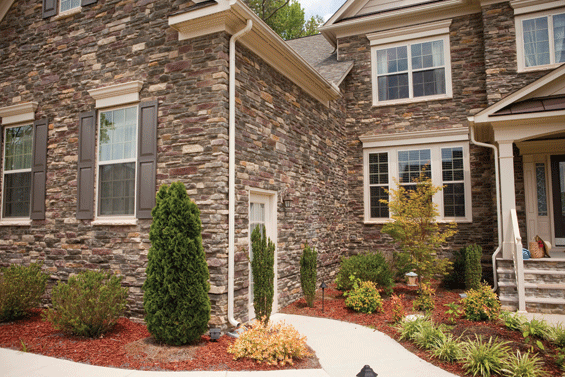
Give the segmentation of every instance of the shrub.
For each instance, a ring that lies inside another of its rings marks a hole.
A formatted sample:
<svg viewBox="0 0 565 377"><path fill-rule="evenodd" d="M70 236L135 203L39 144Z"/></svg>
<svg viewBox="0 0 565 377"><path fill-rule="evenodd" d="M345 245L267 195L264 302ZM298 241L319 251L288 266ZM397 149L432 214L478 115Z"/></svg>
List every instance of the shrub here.
<svg viewBox="0 0 565 377"><path fill-rule="evenodd" d="M376 286L384 289L387 294L392 293L393 279L393 275L389 265L381 252L370 253L355 255L348 258L342 258L339 271L336 280L338 290L352 290L352 283L349 276L354 276L358 278L362 281L369 281L375 283Z"/></svg>
<svg viewBox="0 0 565 377"><path fill-rule="evenodd" d="M418 291L419 293L418 297L413 301L413 307L415 311L423 311L427 313L432 312L435 308L435 304L434 299L435 291L430 285L426 283L422 283Z"/></svg>
<svg viewBox="0 0 565 377"><path fill-rule="evenodd" d="M541 320L533 318L529 321L524 321L522 328L522 334L524 338L533 337L544 339L549 339L551 332L551 328L549 324L545 320Z"/></svg>
<svg viewBox="0 0 565 377"><path fill-rule="evenodd" d="M292 325L287 325L284 321L274 324L254 321L251 329L241 334L232 345L228 347L228 352L234 355L234 360L245 357L253 359L259 362L265 362L271 365L278 365L293 364L293 359L311 356L306 345L306 338L301 336Z"/></svg>
<svg viewBox="0 0 565 377"><path fill-rule="evenodd" d="M524 317L517 313L511 313L507 311L501 311L501 312L500 316L504 323L506 328L516 331L522 331L523 326L526 321Z"/></svg>
<svg viewBox="0 0 565 377"><path fill-rule="evenodd" d="M428 317L420 317L413 319L404 319L396 328L399 332L400 336L400 340L413 340L416 333L421 332L424 327L434 326Z"/></svg>
<svg viewBox="0 0 565 377"><path fill-rule="evenodd" d="M450 289L465 289L465 252L466 248L462 248L453 252L454 258L452 269L449 273L443 280L444 286Z"/></svg>
<svg viewBox="0 0 565 377"><path fill-rule="evenodd" d="M428 350L431 349L438 343L446 340L446 335L441 327L434 326L432 322L432 326L424 326L418 331L413 335L413 340L418 347Z"/></svg>
<svg viewBox="0 0 565 377"><path fill-rule="evenodd" d="M157 193L156 204L152 211L153 221L151 225L149 236L151 247L148 254L147 279L143 285L145 317L148 330L157 340L174 345L185 344L196 340L207 331L211 308L208 292L210 287L208 266L202 244L200 212L195 203L190 200L182 183L172 183L169 187L163 184Z"/></svg>
<svg viewBox="0 0 565 377"><path fill-rule="evenodd" d="M121 286L122 277L98 271L85 271L70 277L67 283L59 282L53 289L51 294L52 306L44 315L44 319L52 324L54 328L69 334L91 337L97 337L113 327L121 315L125 312L128 293L128 289Z"/></svg>
<svg viewBox="0 0 565 377"><path fill-rule="evenodd" d="M537 355L531 355L527 352L522 355L518 349L516 354L509 357L505 362L503 371L505 376L512 377L542 377L545 373L542 368L543 364Z"/></svg>
<svg viewBox="0 0 565 377"><path fill-rule="evenodd" d="M549 331L548 338L550 342L561 348L565 347L565 328L560 323L559 325L551 327Z"/></svg>
<svg viewBox="0 0 565 377"><path fill-rule="evenodd" d="M494 320L499 317L501 306L496 294L493 292L488 284L482 283L479 289L474 289L467 291L467 297L462 300L463 305L466 318L473 321Z"/></svg>
<svg viewBox="0 0 565 377"><path fill-rule="evenodd" d="M10 267L0 269L0 322L7 321L20 318L26 315L30 309L38 306L40 302L41 297L45 292L48 275L41 271L42 263L33 263L28 266L12 265Z"/></svg>
<svg viewBox="0 0 565 377"><path fill-rule="evenodd" d="M254 301L253 301L256 317L267 323L270 317L272 309L274 294L274 258L275 244L269 239L267 239L265 227L256 226L252 233L251 237L252 243L252 257L251 264L254 286L253 284Z"/></svg>
<svg viewBox="0 0 565 377"><path fill-rule="evenodd" d="M430 172L424 172L419 178L414 180L415 189L407 190L403 185L397 185L398 189L386 190L390 197L390 201L380 200L389 206L392 221L383 226L382 232L388 234L399 244L401 252L409 255L415 271L422 280L426 282L436 275L446 275L452 263L447 259L438 257L437 252L446 241L456 233L456 223L443 224L441 228L435 220L439 215L437 205L432 200L433 196L440 191L443 187L434 186L427 174Z"/></svg>
<svg viewBox="0 0 565 377"><path fill-rule="evenodd" d="M499 342L491 337L488 342L484 342L482 336L476 336L477 339L462 343L462 356L460 360L466 372L475 376L489 377L494 374L500 374L504 366L504 361L507 359L509 352L508 342Z"/></svg>
<svg viewBox="0 0 565 377"><path fill-rule="evenodd" d="M448 333L442 338L438 338L436 342L432 346L432 355L443 361L454 362L458 360L462 355L461 351L460 338L454 338L453 334Z"/></svg>
<svg viewBox="0 0 565 377"><path fill-rule="evenodd" d="M394 323L398 323L403 320L405 316L405 312L404 307L402 300L404 299L404 295L396 296L398 295L394 294L391 297L392 315L392 319Z"/></svg>
<svg viewBox="0 0 565 377"><path fill-rule="evenodd" d="M565 370L565 348L559 348L557 351L556 360L555 360L557 365L563 370Z"/></svg>
<svg viewBox="0 0 565 377"><path fill-rule="evenodd" d="M482 272L481 262L482 250L481 246L474 244L467 247L465 251L465 285L467 290L472 289L479 289L480 287Z"/></svg>
<svg viewBox="0 0 565 377"><path fill-rule="evenodd" d="M346 296L345 305L350 308L358 312L371 314L371 313L382 310L383 305L381 297L374 283L366 281L361 283L358 278L352 277L353 289L343 294Z"/></svg>
<svg viewBox="0 0 565 377"><path fill-rule="evenodd" d="M457 319L461 316L462 312L458 304L454 303L450 303L446 304L443 305L448 308L445 312L445 313L448 317L448 321L453 324L455 323Z"/></svg>
<svg viewBox="0 0 565 377"><path fill-rule="evenodd" d="M308 244L306 244L302 255L300 261L300 270L301 284L302 290L306 300L307 305L310 307L314 307L314 302L316 290L317 266L317 252L314 248L310 248Z"/></svg>

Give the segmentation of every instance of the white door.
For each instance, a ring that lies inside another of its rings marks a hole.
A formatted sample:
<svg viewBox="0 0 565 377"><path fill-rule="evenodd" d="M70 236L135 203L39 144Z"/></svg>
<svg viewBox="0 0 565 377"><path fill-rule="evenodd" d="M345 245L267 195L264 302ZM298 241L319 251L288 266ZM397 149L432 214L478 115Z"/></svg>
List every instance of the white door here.
<svg viewBox="0 0 565 377"><path fill-rule="evenodd" d="M261 230L265 227L266 236L276 245L276 195L262 192L260 193L250 192L249 217L249 253L250 261L253 257L251 243L251 233L258 225ZM251 266L249 263L249 320L255 318L255 314L253 304L253 277L251 271ZM277 306L277 252L275 249L275 269L274 290L273 313L276 312Z"/></svg>

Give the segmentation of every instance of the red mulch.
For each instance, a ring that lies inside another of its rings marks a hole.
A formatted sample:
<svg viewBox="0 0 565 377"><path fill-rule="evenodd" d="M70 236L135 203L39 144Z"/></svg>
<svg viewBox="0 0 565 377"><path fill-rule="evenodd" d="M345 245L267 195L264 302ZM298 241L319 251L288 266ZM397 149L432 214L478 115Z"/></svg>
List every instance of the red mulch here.
<svg viewBox="0 0 565 377"><path fill-rule="evenodd" d="M41 320L41 309L35 309L29 318L13 322L0 324L0 347L21 350L24 343L28 352L95 365L140 370L167 370L176 371L199 370L211 371L216 370L268 370L321 368L316 356L296 361L294 365L276 366L261 364L249 359L234 360L232 355L227 353L227 348L236 340L226 335L222 336L217 342L212 342L208 336L202 336L200 344L175 347L144 340L150 336L144 324L135 323L125 318L121 318L113 329L101 338L95 339L72 336L68 336L52 328L51 324ZM149 357L148 352L154 348L159 348L162 355L158 357ZM180 361L169 361L172 359L180 359Z"/></svg>
<svg viewBox="0 0 565 377"><path fill-rule="evenodd" d="M322 317L360 324L380 331L395 339L407 349L427 361L447 371L460 376L470 377L458 363L451 363L443 362L434 357L427 351L420 349L411 342L399 340L399 336L392 319L391 303L389 297L383 297L383 311L379 313L369 314L358 313L345 307L343 293L335 288L334 284L325 290L324 311L322 313L322 292L317 292L314 308L308 308L303 298L284 308L282 313ZM461 335L474 339L475 334L481 335L488 340L490 336L497 337L501 341L509 341L511 349L515 352L519 349L522 354L531 349L530 345L526 344L520 332L508 330L502 322L479 322L469 321L458 317L454 325L450 323L445 311L449 309L443 305L454 302L460 304L460 295L464 291L452 291L437 287L435 302L436 309L433 313L433 320L437 323L444 323L453 327L452 332L457 336ZM545 371L544 376L563 376L562 372L554 361L558 350L552 345L544 340L545 353L535 345L534 350L543 361ZM403 304L407 315L412 313L412 302L417 296L417 288L409 287L404 284L397 284L393 291L398 295L404 294Z"/></svg>

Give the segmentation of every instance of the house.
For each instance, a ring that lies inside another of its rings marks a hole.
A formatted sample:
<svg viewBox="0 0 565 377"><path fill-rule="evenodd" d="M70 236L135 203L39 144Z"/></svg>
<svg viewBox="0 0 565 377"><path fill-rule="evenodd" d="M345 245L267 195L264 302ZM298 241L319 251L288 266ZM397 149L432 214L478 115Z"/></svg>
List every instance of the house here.
<svg viewBox="0 0 565 377"><path fill-rule="evenodd" d="M505 306L531 310L558 310L565 299L524 298L526 288L551 297L564 285L524 282L545 261L516 261L516 276L512 254L536 234L552 241L554 255L565 249L559 189L565 156L564 90L563 3L546 1L421 1L349 0L322 26L320 35L284 42L240 0L168 1L116 0L0 0L0 115L3 134L0 236L0 264L43 261L53 280L65 280L69 274L88 268L103 268L123 275L130 292L129 311L132 316L143 317L142 297L154 195L160 185L181 180L202 212L203 240L211 276L212 325L226 327L253 317L248 257L250 229L260 223L277 246L275 310L301 296L297 265L306 240L319 250L319 279L330 281L342 255L378 249L393 259L392 245L379 231L390 215L379 199L397 183L406 185L428 165L433 182L446 187L434 200L440 208L440 221L457 221L459 232L444 253L471 243L481 244L487 264L492 254ZM559 278L565 266L554 257L552 267Z"/></svg>

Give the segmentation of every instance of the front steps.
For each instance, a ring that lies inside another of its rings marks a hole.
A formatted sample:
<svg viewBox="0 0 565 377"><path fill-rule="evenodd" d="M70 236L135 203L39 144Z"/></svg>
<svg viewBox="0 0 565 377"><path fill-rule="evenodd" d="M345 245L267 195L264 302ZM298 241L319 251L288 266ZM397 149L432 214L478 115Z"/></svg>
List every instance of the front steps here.
<svg viewBox="0 0 565 377"><path fill-rule="evenodd" d="M534 259L524 260L524 270L526 311L534 313L561 314L565 314L565 259ZM518 299L513 261L509 260L497 259L497 267L499 291L499 298L504 310L514 311L518 310Z"/></svg>

